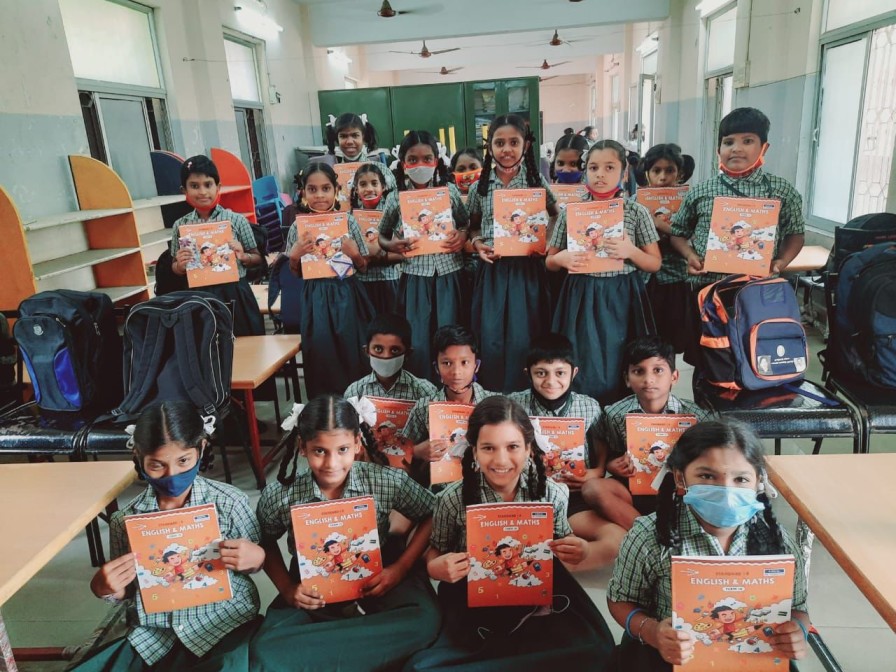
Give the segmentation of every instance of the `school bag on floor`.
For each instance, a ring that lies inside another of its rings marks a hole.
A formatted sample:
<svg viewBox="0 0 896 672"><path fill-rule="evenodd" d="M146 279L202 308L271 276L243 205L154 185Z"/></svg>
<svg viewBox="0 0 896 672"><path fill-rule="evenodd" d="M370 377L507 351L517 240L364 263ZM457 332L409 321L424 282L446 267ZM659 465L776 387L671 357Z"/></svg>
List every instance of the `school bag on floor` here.
<svg viewBox="0 0 896 672"><path fill-rule="evenodd" d="M39 293L22 301L13 332L32 383L36 402L40 408L53 411L108 411L122 399L121 377L121 342L110 297L103 293L68 290L53 290Z"/></svg>
<svg viewBox="0 0 896 672"><path fill-rule="evenodd" d="M704 288L699 293L702 332L700 341L705 367L704 374L707 381L722 388L758 390L803 380L809 356L806 334L801 323L799 308L795 292L788 281L779 277L762 278L744 275L731 275Z"/></svg>
<svg viewBox="0 0 896 672"><path fill-rule="evenodd" d="M209 293L191 290L173 292L136 305L131 310L124 325L124 400L111 412L119 421L130 421L147 406L158 401L184 400L190 402L205 415L218 415L229 405L233 357L233 320L229 307Z"/></svg>

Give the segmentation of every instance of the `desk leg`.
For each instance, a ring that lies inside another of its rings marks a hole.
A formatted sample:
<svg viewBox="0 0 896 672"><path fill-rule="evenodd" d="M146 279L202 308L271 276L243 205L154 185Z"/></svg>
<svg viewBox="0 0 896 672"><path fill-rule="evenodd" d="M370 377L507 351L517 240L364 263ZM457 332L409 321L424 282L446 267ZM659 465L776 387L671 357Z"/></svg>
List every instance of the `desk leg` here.
<svg viewBox="0 0 896 672"><path fill-rule="evenodd" d="M261 440L258 428L254 402L254 391L248 388L244 393L245 410L247 419L252 460L259 489L263 488L265 484L264 467L264 463L261 451Z"/></svg>
<svg viewBox="0 0 896 672"><path fill-rule="evenodd" d="M19 672L14 659L11 645L9 641L7 632L2 617L0 613L0 672Z"/></svg>

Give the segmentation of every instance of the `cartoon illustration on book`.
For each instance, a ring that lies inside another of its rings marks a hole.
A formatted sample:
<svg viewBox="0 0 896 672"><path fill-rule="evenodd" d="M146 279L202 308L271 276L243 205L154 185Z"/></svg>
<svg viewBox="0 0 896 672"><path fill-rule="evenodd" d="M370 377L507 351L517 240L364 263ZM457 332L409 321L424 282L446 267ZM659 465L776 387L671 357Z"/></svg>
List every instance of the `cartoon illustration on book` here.
<svg viewBox="0 0 896 672"><path fill-rule="evenodd" d="M313 240L313 251L301 257L303 279L335 277L341 273L349 276L353 271L353 264L350 258L342 252L343 239L348 235L348 224L347 215L342 212L334 212L326 214L309 216L303 215L295 218L300 239L308 232Z"/></svg>
<svg viewBox="0 0 896 672"><path fill-rule="evenodd" d="M351 201L350 196L354 183L355 174L362 164L359 162L351 162L347 163L338 163L333 166L334 172L336 173L339 186L337 196L337 200L341 205L340 209L343 211L351 211Z"/></svg>
<svg viewBox="0 0 896 672"><path fill-rule="evenodd" d="M405 470L409 470L413 457L413 442L409 439L399 435L400 430L404 428L407 422L410 411L414 407L414 402L378 397L366 397L374 405L377 415L376 422L371 428L379 451L387 457L390 466Z"/></svg>
<svg viewBox="0 0 896 672"><path fill-rule="evenodd" d="M469 445L466 438L468 419L474 407L473 405L445 402L433 402L429 406L430 440L447 439L449 446L440 461L430 462L430 475L432 484L452 482L462 478L461 460Z"/></svg>
<svg viewBox="0 0 896 672"><path fill-rule="evenodd" d="M542 449L546 476L555 480L562 480L564 476L572 474L583 478L586 472L585 459L586 441L585 422L583 418L560 417L530 417L535 431L536 444Z"/></svg>
<svg viewBox="0 0 896 672"><path fill-rule="evenodd" d="M546 193L544 189L503 189L494 191L493 200L494 248L501 256L524 256L545 251L548 217L546 209Z"/></svg>
<svg viewBox="0 0 896 672"><path fill-rule="evenodd" d="M399 192L399 200L402 223L401 237L415 241L415 249L408 252L404 256L418 256L424 254L445 253L442 244L455 229L448 189L444 187Z"/></svg>
<svg viewBox="0 0 896 672"><path fill-rule="evenodd" d="M192 257L186 266L188 286L192 288L239 281L239 272L236 263L236 255L229 243L233 238L231 222L227 221L183 225L179 227L179 248L191 250Z"/></svg>
<svg viewBox="0 0 896 672"><path fill-rule="evenodd" d="M762 276L768 276L773 255L780 207L780 202L775 200L717 197L714 201L704 267L709 271L725 273L739 273Z"/></svg>
<svg viewBox="0 0 896 672"><path fill-rule="evenodd" d="M687 429L697 423L697 416L680 414L661 414L655 415L640 413L634 413L626 415L626 442L636 473L629 480L629 487L632 495L655 495L657 491L651 485L664 464L669 453L680 437Z"/></svg>
<svg viewBox="0 0 896 672"><path fill-rule="evenodd" d="M590 273L622 270L624 261L612 258L606 244L608 240L625 237L623 199L613 199L606 201L595 201L580 203L570 203L567 208L567 246L570 251L586 253L588 262L585 268L577 272Z"/></svg>
<svg viewBox="0 0 896 672"><path fill-rule="evenodd" d="M671 224L671 218L680 208L683 199L688 190L688 185L677 187L649 187L639 188L636 193L636 201L645 207L653 216L661 218L667 224Z"/></svg>

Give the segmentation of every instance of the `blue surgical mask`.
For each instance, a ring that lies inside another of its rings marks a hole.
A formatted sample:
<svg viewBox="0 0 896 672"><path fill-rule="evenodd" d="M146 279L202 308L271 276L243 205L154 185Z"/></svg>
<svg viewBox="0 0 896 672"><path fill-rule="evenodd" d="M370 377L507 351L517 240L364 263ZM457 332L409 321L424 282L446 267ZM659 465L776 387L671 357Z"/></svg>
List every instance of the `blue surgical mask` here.
<svg viewBox="0 0 896 672"><path fill-rule="evenodd" d="M184 493L193 483L198 473L201 460L197 459L196 463L193 468L188 471L173 475L161 478L151 478L144 471L141 464L140 471L143 477L146 481L155 491L159 495L167 497L177 497Z"/></svg>
<svg viewBox="0 0 896 672"><path fill-rule="evenodd" d="M580 183L583 175L583 171L558 171L556 174L556 180L558 184L573 184Z"/></svg>
<svg viewBox="0 0 896 672"><path fill-rule="evenodd" d="M755 514L764 510L764 504L757 500L757 492L750 488L707 485L693 485L688 487L686 493L683 498L683 502L692 508L699 517L714 527L723 528L737 527L749 521Z"/></svg>

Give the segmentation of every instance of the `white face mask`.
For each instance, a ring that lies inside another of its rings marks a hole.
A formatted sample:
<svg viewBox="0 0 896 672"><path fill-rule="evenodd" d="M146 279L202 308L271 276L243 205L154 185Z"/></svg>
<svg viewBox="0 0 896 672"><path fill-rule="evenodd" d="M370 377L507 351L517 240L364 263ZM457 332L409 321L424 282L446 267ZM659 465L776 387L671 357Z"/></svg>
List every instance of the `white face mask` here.
<svg viewBox="0 0 896 672"><path fill-rule="evenodd" d="M435 171L435 166L417 166L413 167L405 167L404 170L405 174L416 184L422 185L429 183L433 176Z"/></svg>
<svg viewBox="0 0 896 672"><path fill-rule="evenodd" d="M398 373L402 369L405 357L404 355L400 355L387 359L378 358L370 355L370 365L375 374L383 378L390 378Z"/></svg>

